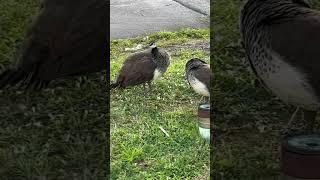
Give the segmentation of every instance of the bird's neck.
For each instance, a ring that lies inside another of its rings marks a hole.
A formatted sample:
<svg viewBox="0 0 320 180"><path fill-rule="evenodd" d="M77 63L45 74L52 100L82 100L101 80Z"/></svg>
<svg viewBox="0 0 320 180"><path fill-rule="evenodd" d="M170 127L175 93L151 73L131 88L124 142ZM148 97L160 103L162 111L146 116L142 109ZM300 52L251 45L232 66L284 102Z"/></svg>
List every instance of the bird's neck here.
<svg viewBox="0 0 320 180"><path fill-rule="evenodd" d="M153 56L153 60L156 65L161 69L161 68L165 68L168 64L167 59L168 59L165 52L160 51L157 47L156 49L151 49L153 50L152 54Z"/></svg>

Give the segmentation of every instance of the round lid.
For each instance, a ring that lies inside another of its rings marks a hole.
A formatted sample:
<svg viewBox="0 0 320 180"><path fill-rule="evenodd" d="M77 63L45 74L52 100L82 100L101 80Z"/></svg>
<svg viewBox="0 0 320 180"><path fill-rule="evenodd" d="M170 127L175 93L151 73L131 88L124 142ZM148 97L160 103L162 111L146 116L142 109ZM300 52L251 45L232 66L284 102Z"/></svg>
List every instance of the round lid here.
<svg viewBox="0 0 320 180"><path fill-rule="evenodd" d="M202 103L200 104L199 105L199 109L204 110L210 111L210 104L208 103Z"/></svg>
<svg viewBox="0 0 320 180"><path fill-rule="evenodd" d="M288 151L301 154L319 154L320 156L320 134L309 134L307 135L297 135L289 137L285 140L284 144L284 148Z"/></svg>

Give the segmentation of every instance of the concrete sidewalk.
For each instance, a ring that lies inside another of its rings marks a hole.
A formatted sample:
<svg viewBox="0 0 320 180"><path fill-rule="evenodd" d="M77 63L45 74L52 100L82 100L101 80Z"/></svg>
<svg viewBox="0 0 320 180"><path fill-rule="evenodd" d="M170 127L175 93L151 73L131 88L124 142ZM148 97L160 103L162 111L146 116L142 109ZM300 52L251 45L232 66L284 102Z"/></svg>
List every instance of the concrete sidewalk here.
<svg viewBox="0 0 320 180"><path fill-rule="evenodd" d="M120 39L131 38L149 33L152 33L163 30L177 30L183 28L209 28L209 10L210 4L209 0L138 0L111 0L110 6L111 10L111 39Z"/></svg>

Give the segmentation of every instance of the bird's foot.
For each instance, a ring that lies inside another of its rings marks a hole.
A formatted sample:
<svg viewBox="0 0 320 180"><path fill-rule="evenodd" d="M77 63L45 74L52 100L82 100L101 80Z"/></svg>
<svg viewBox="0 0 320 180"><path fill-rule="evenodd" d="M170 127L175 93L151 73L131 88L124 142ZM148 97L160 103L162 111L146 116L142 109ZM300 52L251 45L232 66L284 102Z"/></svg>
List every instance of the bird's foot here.
<svg viewBox="0 0 320 180"><path fill-rule="evenodd" d="M146 84L143 84L143 88L144 90L143 95L144 97L148 97L150 92L151 92L152 88L151 90L151 83L147 83L149 87L147 92Z"/></svg>
<svg viewBox="0 0 320 180"><path fill-rule="evenodd" d="M200 103L206 103L210 104L210 100L209 97L202 96L200 100Z"/></svg>
<svg viewBox="0 0 320 180"><path fill-rule="evenodd" d="M149 93L147 92L143 92L143 96L146 97L150 96L149 95Z"/></svg>
<svg viewBox="0 0 320 180"><path fill-rule="evenodd" d="M317 111L312 111L304 110L303 113L303 119L305 124L304 129L306 133L311 133L315 132L315 127L314 129L317 113Z"/></svg>
<svg viewBox="0 0 320 180"><path fill-rule="evenodd" d="M287 126L285 129L281 130L280 131L280 136L287 137L287 136L291 136L295 134L299 134L304 132L304 131L303 129L293 128L291 126L291 128Z"/></svg>
<svg viewBox="0 0 320 180"><path fill-rule="evenodd" d="M297 118L299 110L298 108L293 114L286 128L280 132L281 135L288 136L296 134L307 134L314 133L315 131L314 124L317 112L313 111L309 111L302 109L301 117L297 119L301 119L304 123L304 125L300 125L298 128L294 128L292 125L293 120Z"/></svg>

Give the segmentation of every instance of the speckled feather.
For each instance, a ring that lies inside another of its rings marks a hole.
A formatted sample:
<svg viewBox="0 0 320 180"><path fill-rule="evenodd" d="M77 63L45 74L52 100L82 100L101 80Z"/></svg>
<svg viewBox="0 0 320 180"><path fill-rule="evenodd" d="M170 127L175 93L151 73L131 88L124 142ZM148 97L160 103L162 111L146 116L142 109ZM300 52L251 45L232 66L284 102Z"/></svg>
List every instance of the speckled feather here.
<svg viewBox="0 0 320 180"><path fill-rule="evenodd" d="M267 0L263 1L249 0L242 10L240 27L244 47L253 70L260 80L273 92L285 102L311 110L317 110L320 106L320 62L319 64L320 56L319 46L320 40L320 13L309 8L307 4L302 0Z"/></svg>

